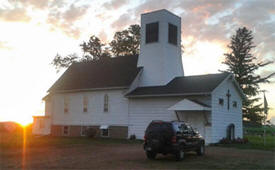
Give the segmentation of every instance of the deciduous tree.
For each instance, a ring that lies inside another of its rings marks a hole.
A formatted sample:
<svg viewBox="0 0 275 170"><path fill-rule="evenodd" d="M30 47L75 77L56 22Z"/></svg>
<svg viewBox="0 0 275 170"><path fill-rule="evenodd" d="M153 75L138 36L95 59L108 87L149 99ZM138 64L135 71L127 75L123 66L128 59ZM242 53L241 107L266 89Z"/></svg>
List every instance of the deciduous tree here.
<svg viewBox="0 0 275 170"><path fill-rule="evenodd" d="M98 60L103 58L107 58L113 56L113 57L125 55L135 55L139 54L140 42L140 26L138 25L131 25L130 27L122 31L116 32L112 41L108 44L106 44L102 43L100 39L94 35L90 37L88 41L86 43L85 41L81 44L80 45L83 53L84 54L80 57L75 54L71 54L64 57L58 54L56 55L51 64L59 71L60 69L69 67L72 63L77 62L82 62L94 60Z"/></svg>
<svg viewBox="0 0 275 170"><path fill-rule="evenodd" d="M135 55L139 54L140 44L140 26L138 25L131 25L128 29L121 31L115 33L114 38L109 45L110 45L111 51L114 55L115 56L134 55Z"/></svg>

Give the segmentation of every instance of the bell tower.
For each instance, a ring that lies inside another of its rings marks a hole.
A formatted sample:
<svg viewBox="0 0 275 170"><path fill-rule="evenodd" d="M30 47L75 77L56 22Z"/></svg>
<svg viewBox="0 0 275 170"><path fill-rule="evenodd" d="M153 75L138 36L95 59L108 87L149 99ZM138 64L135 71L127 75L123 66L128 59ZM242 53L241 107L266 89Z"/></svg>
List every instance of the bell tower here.
<svg viewBox="0 0 275 170"><path fill-rule="evenodd" d="M184 76L181 54L181 18L168 11L164 9L162 10L154 11L149 13L141 14L141 40L140 53L138 61L138 66L143 68L143 73L142 73L139 86L156 86L165 85L175 77L180 76Z"/></svg>

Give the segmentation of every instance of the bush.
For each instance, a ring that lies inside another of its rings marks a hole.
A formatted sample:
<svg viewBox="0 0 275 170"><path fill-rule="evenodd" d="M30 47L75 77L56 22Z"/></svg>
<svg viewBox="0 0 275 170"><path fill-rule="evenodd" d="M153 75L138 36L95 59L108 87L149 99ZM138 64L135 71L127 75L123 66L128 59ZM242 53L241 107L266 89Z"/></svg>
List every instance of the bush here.
<svg viewBox="0 0 275 170"><path fill-rule="evenodd" d="M131 134L129 139L132 140L136 140L136 135L133 134L132 136Z"/></svg>
<svg viewBox="0 0 275 170"><path fill-rule="evenodd" d="M242 138L244 139L240 138L237 138L233 140L229 140L228 138L224 138L222 139L217 143L222 144L244 144L248 143L248 139L246 138Z"/></svg>
<svg viewBox="0 0 275 170"><path fill-rule="evenodd" d="M98 131L94 128L90 128L85 131L86 135L87 136L93 138L96 136L97 132Z"/></svg>

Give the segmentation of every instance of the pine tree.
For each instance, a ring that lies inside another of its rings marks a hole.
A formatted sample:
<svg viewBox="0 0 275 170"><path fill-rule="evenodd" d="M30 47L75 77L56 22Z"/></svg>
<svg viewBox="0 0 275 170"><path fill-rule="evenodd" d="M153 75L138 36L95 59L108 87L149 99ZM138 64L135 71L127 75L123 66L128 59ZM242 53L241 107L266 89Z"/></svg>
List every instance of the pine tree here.
<svg viewBox="0 0 275 170"><path fill-rule="evenodd" d="M225 61L222 63L228 66L228 69L224 71L233 73L237 82L239 83L240 87L243 91L247 98L248 99L243 101L243 115L244 119L252 123L261 123L263 118L263 108L261 103L259 103L260 98L256 96L260 93L259 83L269 83L269 78L275 75L275 72L265 77L262 77L254 72L263 67L272 63L271 61L265 62L257 62L257 58L252 54L252 50L256 47L253 42L253 37L252 32L245 27L239 28L236 32L236 34L231 37L231 41L228 47L230 50L230 52L225 54Z"/></svg>

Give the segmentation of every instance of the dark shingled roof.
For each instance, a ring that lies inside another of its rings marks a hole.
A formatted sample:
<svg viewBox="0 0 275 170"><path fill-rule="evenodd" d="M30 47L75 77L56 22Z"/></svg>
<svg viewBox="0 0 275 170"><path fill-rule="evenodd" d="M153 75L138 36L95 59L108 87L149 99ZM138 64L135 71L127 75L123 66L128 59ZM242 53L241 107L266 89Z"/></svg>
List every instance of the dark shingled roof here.
<svg viewBox="0 0 275 170"><path fill-rule="evenodd" d="M124 56L112 58L103 59L95 61L76 63L71 65L64 73L52 86L48 91L49 92L72 90L88 89L97 88L123 87L129 86L136 76L141 68L137 68L137 62L138 56Z"/></svg>
<svg viewBox="0 0 275 170"><path fill-rule="evenodd" d="M154 96L169 95L173 96L176 95L187 95L206 94L210 94L226 77L230 74L228 73L222 73L218 74L213 74L201 75L189 76L177 77L175 78L166 85L164 86L157 86L139 87L134 90L126 95L126 96L131 97Z"/></svg>

